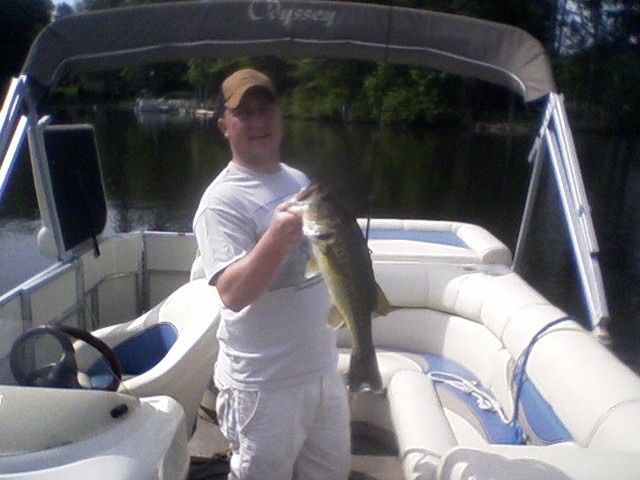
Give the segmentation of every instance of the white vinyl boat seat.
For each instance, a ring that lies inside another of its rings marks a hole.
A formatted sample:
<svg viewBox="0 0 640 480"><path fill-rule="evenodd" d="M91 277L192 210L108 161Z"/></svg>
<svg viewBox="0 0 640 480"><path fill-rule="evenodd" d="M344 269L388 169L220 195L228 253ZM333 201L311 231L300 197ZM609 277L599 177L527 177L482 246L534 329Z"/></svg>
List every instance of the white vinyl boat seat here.
<svg viewBox="0 0 640 480"><path fill-rule="evenodd" d="M161 395L168 395L179 401L186 413L188 427L195 425L199 404L213 374L213 367L217 352L216 332L219 321L219 303L215 289L203 279L189 282L178 289L154 308L132 321L100 329L91 332L111 347L121 363L123 372L122 390L138 397ZM92 383L105 381L107 364L102 360L97 360L91 349L79 349L78 354L78 365L88 365L84 370L90 374Z"/></svg>
<svg viewBox="0 0 640 480"><path fill-rule="evenodd" d="M543 398L535 386L525 377L522 383L522 394L520 398L520 414L515 422L506 422L494 406L489 404L490 399L494 398L493 392L482 384L470 371L458 363L438 355L426 354L428 365L427 376L435 385L439 400L443 407L464 419L476 429L487 444L505 444L518 445L523 443L523 432L526 436L528 444L550 444L571 441L572 437L558 418L550 404ZM514 383L517 383L519 377L515 376ZM470 392L466 387L473 387Z"/></svg>
<svg viewBox="0 0 640 480"><path fill-rule="evenodd" d="M480 472L484 464L504 462L505 472L512 461L520 466L523 475L503 478L527 479L532 478L604 478L619 464L638 466L615 478L640 479L640 378L617 358L591 334L549 302L509 269L495 265L446 265L380 261L374 263L375 277L396 310L373 320L373 335L379 365L386 389L390 420L407 480L473 478L473 472ZM497 411L483 409L487 397L496 403L506 421L500 418ZM339 331L339 346L346 347L351 343L347 332ZM342 369L348 364L348 352L343 350L340 360Z"/></svg>
<svg viewBox="0 0 640 480"><path fill-rule="evenodd" d="M384 384L387 388L390 398L400 402L394 409L410 416L407 420L409 424L424 414L429 405L435 405L435 411L427 415L433 419L433 415L446 417L446 412L450 412L472 427L485 444L521 445L525 434L528 444L544 445L572 441L571 435L555 413L550 405L525 375L522 385L522 393L520 397L520 418L513 422L505 421L494 407L488 404L487 399L495 397L490 389L484 386L475 375L462 365L440 355L391 352L378 349L377 356ZM432 385L425 396L432 397L432 402L426 400L417 406L415 412L403 404L407 399L416 395L416 384L422 382ZM340 369L346 373L349 355L348 351L342 350L340 360Z"/></svg>

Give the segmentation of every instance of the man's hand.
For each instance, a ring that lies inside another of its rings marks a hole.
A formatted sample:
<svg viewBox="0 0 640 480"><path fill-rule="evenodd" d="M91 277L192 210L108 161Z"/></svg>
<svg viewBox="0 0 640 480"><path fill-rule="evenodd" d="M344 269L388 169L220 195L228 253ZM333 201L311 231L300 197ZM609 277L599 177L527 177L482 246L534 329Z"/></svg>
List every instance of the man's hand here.
<svg viewBox="0 0 640 480"><path fill-rule="evenodd" d="M277 205L269 230L273 230L273 234L285 245L289 246L289 249L297 245L305 240L302 230L302 213L290 208L294 202L288 201Z"/></svg>

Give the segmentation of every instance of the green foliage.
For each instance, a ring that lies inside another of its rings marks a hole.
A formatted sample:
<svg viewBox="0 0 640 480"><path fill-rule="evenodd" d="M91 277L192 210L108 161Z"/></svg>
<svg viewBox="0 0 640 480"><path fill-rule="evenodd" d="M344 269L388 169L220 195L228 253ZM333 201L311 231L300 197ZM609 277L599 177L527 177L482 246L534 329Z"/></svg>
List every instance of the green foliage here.
<svg viewBox="0 0 640 480"><path fill-rule="evenodd" d="M376 71L365 79L364 88L367 98L375 117L383 124L402 124L406 125L425 124L442 124L461 123L465 117L464 110L464 96L463 81L448 74L418 67L379 65Z"/></svg>
<svg viewBox="0 0 640 480"><path fill-rule="evenodd" d="M600 48L595 51L591 51L568 58L564 58L554 61L554 70L559 88L567 98L579 125L583 123L592 128L606 128L620 130L637 131L640 126L640 56L637 52L626 49L622 51L611 48Z"/></svg>
<svg viewBox="0 0 640 480"><path fill-rule="evenodd" d="M610 106L608 122L637 132L640 127L640 58L637 54L633 55L620 52L615 52L604 60L602 67L603 73L608 74L601 93L602 97L602 104Z"/></svg>
<svg viewBox="0 0 640 480"><path fill-rule="evenodd" d="M362 89L363 76L374 68L373 63L348 61L340 59L322 58L304 58L290 61L290 73L289 77L295 84L289 95L289 110L291 114L303 118L334 119L340 119L345 112L361 102L359 95ZM355 112L360 111L356 106Z"/></svg>

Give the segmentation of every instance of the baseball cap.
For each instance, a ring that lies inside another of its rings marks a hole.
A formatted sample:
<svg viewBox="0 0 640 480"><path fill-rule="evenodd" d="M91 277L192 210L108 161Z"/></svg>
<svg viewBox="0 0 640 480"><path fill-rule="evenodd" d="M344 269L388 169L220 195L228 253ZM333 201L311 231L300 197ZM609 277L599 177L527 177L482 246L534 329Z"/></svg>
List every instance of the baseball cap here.
<svg viewBox="0 0 640 480"><path fill-rule="evenodd" d="M274 85L270 78L266 75L254 69L243 69L235 72L224 80L221 88L224 99L224 103L227 108L237 108L244 94L249 90L253 88L261 88L265 90L275 98L276 94Z"/></svg>

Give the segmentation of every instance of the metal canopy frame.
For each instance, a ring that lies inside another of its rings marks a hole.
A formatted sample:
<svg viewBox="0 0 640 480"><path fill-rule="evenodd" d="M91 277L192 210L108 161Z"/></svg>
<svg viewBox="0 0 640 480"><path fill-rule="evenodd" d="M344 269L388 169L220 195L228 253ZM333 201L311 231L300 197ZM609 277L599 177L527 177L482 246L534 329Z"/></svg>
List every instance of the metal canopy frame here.
<svg viewBox="0 0 640 480"><path fill-rule="evenodd" d="M589 204L580 170L577 154L568 121L563 95L550 93L544 115L528 160L533 166L525 207L514 255L513 269L517 270L522 264L525 244L533 214L543 166L546 159L552 169L569 236L582 289L584 301L592 330L599 334L604 332L604 324L610 317L599 261L599 250Z"/></svg>

